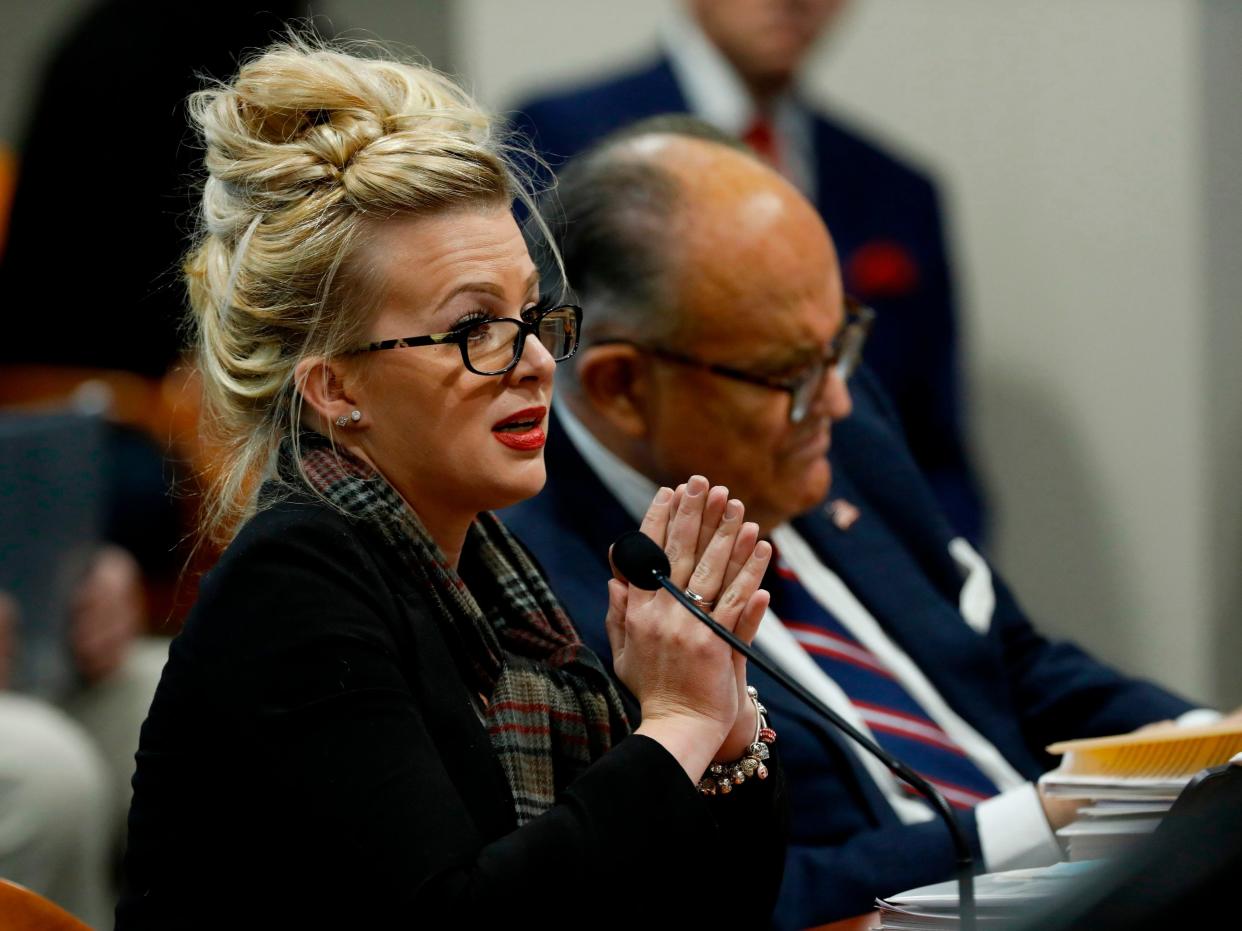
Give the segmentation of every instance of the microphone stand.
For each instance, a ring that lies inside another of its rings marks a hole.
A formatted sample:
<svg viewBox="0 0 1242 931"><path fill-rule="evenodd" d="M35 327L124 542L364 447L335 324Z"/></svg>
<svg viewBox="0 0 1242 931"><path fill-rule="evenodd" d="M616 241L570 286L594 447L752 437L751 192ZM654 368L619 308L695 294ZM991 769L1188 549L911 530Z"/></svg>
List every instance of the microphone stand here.
<svg viewBox="0 0 1242 931"><path fill-rule="evenodd" d="M658 569L651 569L652 577L676 600L722 639L773 678L807 706L829 720L832 724L875 757L897 777L925 797L943 820L950 834L956 853L959 896L960 928L964 931L974 931L976 922L973 882L973 862L969 845L946 800L928 781L855 728L801 685L776 668L773 664L722 626L696 605Z"/></svg>

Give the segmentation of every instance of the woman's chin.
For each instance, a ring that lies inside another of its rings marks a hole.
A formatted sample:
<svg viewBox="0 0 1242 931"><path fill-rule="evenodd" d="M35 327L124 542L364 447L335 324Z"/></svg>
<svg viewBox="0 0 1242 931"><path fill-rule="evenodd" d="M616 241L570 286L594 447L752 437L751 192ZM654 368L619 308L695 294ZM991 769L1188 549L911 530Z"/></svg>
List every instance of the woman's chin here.
<svg viewBox="0 0 1242 931"><path fill-rule="evenodd" d="M545 485L547 476L542 457L539 457L517 473L511 476L512 480L495 489L495 502L488 506L487 510L499 510L519 503L537 495Z"/></svg>

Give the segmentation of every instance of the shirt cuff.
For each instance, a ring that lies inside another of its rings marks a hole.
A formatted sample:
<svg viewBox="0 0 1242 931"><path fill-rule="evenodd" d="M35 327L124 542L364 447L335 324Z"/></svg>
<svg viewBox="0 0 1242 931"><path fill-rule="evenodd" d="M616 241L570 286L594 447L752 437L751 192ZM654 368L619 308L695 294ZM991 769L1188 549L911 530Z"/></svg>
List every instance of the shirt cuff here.
<svg viewBox="0 0 1242 931"><path fill-rule="evenodd" d="M1048 866L1062 860L1062 850L1045 816L1038 792L1034 784L1028 782L1003 792L978 804L975 809L976 822L986 872L994 872Z"/></svg>
<svg viewBox="0 0 1242 931"><path fill-rule="evenodd" d="M1185 712L1174 721L1179 726L1194 727L1214 724L1221 720L1222 714L1214 709L1198 708Z"/></svg>

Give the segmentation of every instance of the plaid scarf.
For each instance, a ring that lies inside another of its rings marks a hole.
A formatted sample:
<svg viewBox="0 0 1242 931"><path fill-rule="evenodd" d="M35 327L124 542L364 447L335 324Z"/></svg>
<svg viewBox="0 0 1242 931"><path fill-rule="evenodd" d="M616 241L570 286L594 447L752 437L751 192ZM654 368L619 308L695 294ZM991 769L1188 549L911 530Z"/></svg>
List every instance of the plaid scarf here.
<svg viewBox="0 0 1242 931"><path fill-rule="evenodd" d="M548 810L564 788L630 730L621 700L600 660L582 643L570 620L523 549L491 513L480 513L469 530L461 561L461 573L472 578L473 594L428 534L417 515L377 472L343 450L332 448L321 436L303 435L301 464L313 488L334 506L370 527L394 551L431 599L446 637L453 641L468 685L485 700L485 724L510 786L519 826ZM283 461L293 462L287 445Z"/></svg>

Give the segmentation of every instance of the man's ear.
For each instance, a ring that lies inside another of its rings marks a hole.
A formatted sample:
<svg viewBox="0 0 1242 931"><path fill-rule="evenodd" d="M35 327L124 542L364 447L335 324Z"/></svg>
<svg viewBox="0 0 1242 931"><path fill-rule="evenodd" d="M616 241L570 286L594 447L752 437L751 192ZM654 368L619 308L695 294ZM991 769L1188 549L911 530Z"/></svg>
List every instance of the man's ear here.
<svg viewBox="0 0 1242 931"><path fill-rule="evenodd" d="M321 357L310 357L299 362L295 368L295 383L308 407L324 425L335 422L343 416L348 418L355 407L355 399L350 391L343 363Z"/></svg>
<svg viewBox="0 0 1242 931"><path fill-rule="evenodd" d="M618 343L589 347L575 360L578 383L583 397L596 415L605 419L612 427L628 437L640 438L648 434L648 408L651 390L650 373L645 359L636 348L627 344Z"/></svg>

